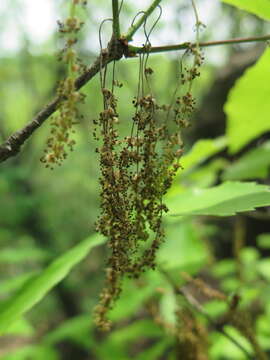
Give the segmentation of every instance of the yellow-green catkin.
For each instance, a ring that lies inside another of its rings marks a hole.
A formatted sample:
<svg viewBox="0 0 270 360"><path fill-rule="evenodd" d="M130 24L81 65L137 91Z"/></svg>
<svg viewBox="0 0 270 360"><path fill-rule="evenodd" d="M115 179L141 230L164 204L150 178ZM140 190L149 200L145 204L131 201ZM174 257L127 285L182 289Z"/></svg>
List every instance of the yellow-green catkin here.
<svg viewBox="0 0 270 360"><path fill-rule="evenodd" d="M84 98L83 94L77 91L75 84L75 78L85 69L77 53L75 46L78 40L77 36L83 25L83 23L77 15L77 8L80 6L86 6L86 0L72 0L70 6L69 15L64 22L58 22L59 27L59 31L65 39L65 45L59 55L59 61L62 61L66 65L67 71L67 76L64 80L60 81L57 91L57 93L61 100L57 113L52 118L50 136L47 141L47 145L43 155L41 161L45 163L45 166L53 169L55 165L60 165L67 156L68 151L72 151L76 141L71 137L74 132L74 125L78 123L80 119L78 105L82 102Z"/></svg>
<svg viewBox="0 0 270 360"><path fill-rule="evenodd" d="M110 251L107 270L106 284L100 295L100 301L95 310L96 323L100 328L105 330L109 329L110 325L107 315L121 293L123 276L137 278L148 269L154 269L156 265L156 254L164 239L164 232L162 226L162 215L168 210L163 201L163 197L171 186L174 177L180 166L180 161L183 151L183 145L180 134L182 128L188 126L189 119L193 111L195 102L191 94L191 88L189 84L199 75L198 68L202 63L194 49L190 49L190 53L198 59L190 68L186 68L179 80L181 84L180 89L171 106L159 105L150 88L147 94L142 85L143 81L149 83L148 77L154 73L153 69L146 67L146 61L140 68L139 82L138 86L139 90L133 102L134 114L131 119L131 127L130 136L122 137L118 129L118 125L121 120L117 110L118 100L112 90L102 87L102 92L104 100L104 108L98 120L93 120L96 127L94 134L97 139L102 139L102 144L97 150L100 156L101 214L97 222L97 230L108 238L108 244Z"/></svg>

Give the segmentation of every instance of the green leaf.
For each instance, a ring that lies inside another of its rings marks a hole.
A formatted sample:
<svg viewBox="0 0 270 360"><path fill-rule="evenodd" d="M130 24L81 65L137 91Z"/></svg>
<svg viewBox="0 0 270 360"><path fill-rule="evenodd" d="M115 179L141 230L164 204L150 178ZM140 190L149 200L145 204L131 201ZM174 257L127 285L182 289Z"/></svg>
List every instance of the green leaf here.
<svg viewBox="0 0 270 360"><path fill-rule="evenodd" d="M147 282L147 285L139 287L133 279L126 278L123 282L123 289L120 297L111 311L109 317L114 321L118 321L132 315L136 313L143 304L155 291L157 286L156 282ZM146 275L147 280L147 274Z"/></svg>
<svg viewBox="0 0 270 360"><path fill-rule="evenodd" d="M182 271L186 271L193 274L204 266L208 258L208 253L206 248L201 240L203 230L197 227L192 222L186 221L180 224L178 223L168 224L166 227L166 241L161 246L157 254L157 262L165 271L178 269Z"/></svg>
<svg viewBox="0 0 270 360"><path fill-rule="evenodd" d="M59 360L59 358L57 352L53 348L41 346L39 345L27 345L23 347L13 351L11 350L8 354L1 357L1 360L37 360L35 359L42 360L48 360L46 359L55 360Z"/></svg>
<svg viewBox="0 0 270 360"><path fill-rule="evenodd" d="M168 198L166 203L169 208L169 215L176 216L204 215L221 216L231 216L237 213L247 211L251 211L258 207L266 206L270 206L270 192L268 186L260 185L253 183L230 182L226 182L218 186L207 189L194 189L183 193L177 196Z"/></svg>
<svg viewBox="0 0 270 360"><path fill-rule="evenodd" d="M270 1L268 0L221 0L224 2L237 7L241 9L252 13L264 19L269 20L270 18Z"/></svg>
<svg viewBox="0 0 270 360"><path fill-rule="evenodd" d="M3 294L8 295L6 294L12 292L16 291L22 287L30 278L34 278L37 273L37 271L33 271L25 273L16 276L10 277L5 280L0 282L0 291L1 297Z"/></svg>
<svg viewBox="0 0 270 360"><path fill-rule="evenodd" d="M21 317L25 312L29 310L38 302L58 283L65 278L72 268L84 258L92 248L103 243L105 239L96 235L88 238L77 245L56 259L46 268L39 274L29 280L20 290L20 291L3 304L0 310L0 334L4 334L15 320Z"/></svg>
<svg viewBox="0 0 270 360"><path fill-rule="evenodd" d="M13 323L9 328L8 332L8 335L17 335L30 336L34 336L35 332L35 331L31 324L23 317Z"/></svg>
<svg viewBox="0 0 270 360"><path fill-rule="evenodd" d="M173 287L169 287L165 290L165 294L161 297L160 304L160 310L159 312L164 321L164 323L173 325L174 327L176 324L177 319L176 317L176 313L178 306L176 296L174 290L171 288Z"/></svg>
<svg viewBox="0 0 270 360"><path fill-rule="evenodd" d="M154 360L164 358L162 357L163 353L169 348L170 350L172 347L173 340L169 338L163 337L165 338L161 339L147 349L140 353L139 353L138 357L135 358L138 360Z"/></svg>
<svg viewBox="0 0 270 360"><path fill-rule="evenodd" d="M51 346L56 344L64 340L70 340L75 342L81 346L86 347L84 348L89 348L91 341L90 331L93 325L90 318L89 313L80 315L67 320L51 331L43 337L42 342L44 344L47 346Z"/></svg>
<svg viewBox="0 0 270 360"><path fill-rule="evenodd" d="M241 349L240 349L231 341L223 335L217 332L212 332L210 335L210 340L212 345L209 352L210 359L219 359L242 360L246 360L247 358ZM241 335L239 331L234 328L230 326L226 325L224 328L225 331L243 347L247 351L252 354L252 349L250 344L246 338L242 335ZM224 357L224 354L229 354L229 357Z"/></svg>
<svg viewBox="0 0 270 360"><path fill-rule="evenodd" d="M185 171L201 163L211 156L219 152L225 148L227 143L227 141L225 137L218 137L220 138L212 139L202 139L197 141L193 146L189 152L181 158L181 164L183 167ZM180 174L182 173L181 171Z"/></svg>
<svg viewBox="0 0 270 360"><path fill-rule="evenodd" d="M264 234L260 234L257 239L257 243L260 248L266 249L270 249L270 233L262 233Z"/></svg>
<svg viewBox="0 0 270 360"><path fill-rule="evenodd" d="M108 336L102 344L102 346L97 346L95 350L99 360L100 359L122 360L131 358L129 355L131 347L135 346L139 343L148 339L153 341L156 337L158 341L162 336L162 329L155 324L152 320L148 319L143 319L131 322L127 322L127 326L122 326L109 334ZM137 358L140 359L140 356Z"/></svg>
<svg viewBox="0 0 270 360"><path fill-rule="evenodd" d="M30 261L33 262L48 260L48 258L52 256L51 255L47 250L30 247L25 247L23 248L7 248L2 250L0 254L0 263L12 263L12 264L25 262L29 263Z"/></svg>
<svg viewBox="0 0 270 360"><path fill-rule="evenodd" d="M222 177L223 180L239 180L261 178L266 178L268 175L270 163L270 142L266 142L263 146L253 149L247 153L234 163L226 169Z"/></svg>
<svg viewBox="0 0 270 360"><path fill-rule="evenodd" d="M229 145L229 150L231 153L235 153L252 140L270 129L269 112L270 114L270 85L270 72L269 68L270 58L270 49L266 49L264 53L256 64L248 69L231 90L224 108L227 115L227 134Z"/></svg>
<svg viewBox="0 0 270 360"><path fill-rule="evenodd" d="M260 261L257 265L258 272L268 281L270 281L270 258L268 258Z"/></svg>

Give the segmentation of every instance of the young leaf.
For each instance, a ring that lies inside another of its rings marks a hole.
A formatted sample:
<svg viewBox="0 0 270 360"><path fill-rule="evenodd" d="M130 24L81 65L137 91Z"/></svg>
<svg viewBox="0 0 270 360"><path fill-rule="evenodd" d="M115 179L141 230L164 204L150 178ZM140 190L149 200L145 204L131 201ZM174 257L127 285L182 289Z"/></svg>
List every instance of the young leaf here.
<svg viewBox="0 0 270 360"><path fill-rule="evenodd" d="M219 216L232 216L239 212L250 211L258 207L269 206L270 204L270 191L268 186L260 185L253 183L227 182L218 186L206 189L199 189L191 190L174 197L168 198L167 204L170 210L168 214L174 216L206 215Z"/></svg>
<svg viewBox="0 0 270 360"><path fill-rule="evenodd" d="M264 19L269 20L270 18L270 4L269 0L221 0L224 2L237 7L241 9L252 13Z"/></svg>
<svg viewBox="0 0 270 360"><path fill-rule="evenodd" d="M270 104L269 100L270 96L270 89L269 85L270 81L270 73L269 69L270 57L270 49L266 49L264 53L256 64L247 70L243 76L238 80L230 92L224 109L227 115L227 133L229 145L229 151L234 154L249 142L270 129L269 112L270 114Z"/></svg>
<svg viewBox="0 0 270 360"><path fill-rule="evenodd" d="M65 278L72 268L84 258L92 248L103 243L106 240L100 236L96 235L88 238L77 245L56 259L46 268L39 274L30 279L19 291L18 293L13 296L0 307L0 334L4 334L8 329L11 324L34 306L38 302L58 283Z"/></svg>

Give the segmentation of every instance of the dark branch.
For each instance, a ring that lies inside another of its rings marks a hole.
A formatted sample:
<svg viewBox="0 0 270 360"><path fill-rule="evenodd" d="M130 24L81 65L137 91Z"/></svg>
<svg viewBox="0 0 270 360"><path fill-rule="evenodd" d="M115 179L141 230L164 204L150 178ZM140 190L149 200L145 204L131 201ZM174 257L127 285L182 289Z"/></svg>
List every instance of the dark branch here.
<svg viewBox="0 0 270 360"><path fill-rule="evenodd" d="M126 42L121 42L113 37L106 50L102 51L95 61L82 75L78 77L75 83L77 91L81 88L98 73L100 69L114 60L118 60L125 54L127 57L136 55L142 53L153 53L187 49L196 46L196 44L188 43L184 43L176 45L156 47L147 48L143 47L127 46ZM64 99L60 97L57 97L48 104L28 123L20 130L10 135L4 143L0 145L0 163L19 153L21 147L32 134L36 130L56 111L60 103ZM257 37L241 38L201 43L199 45L202 47L206 47L220 45L225 45L239 43L265 41L270 40L270 35L264 35L266 36ZM141 19L128 31L128 38L130 38L136 31L140 27L142 19ZM155 0L150 8L147 10L142 18L147 17L158 4L161 0Z"/></svg>
<svg viewBox="0 0 270 360"><path fill-rule="evenodd" d="M0 145L0 162L3 162L9 158L17 155L20 151L21 147L25 142L33 133L37 129L56 111L63 98L57 97L49 103L28 123L20 130L12 134L4 143ZM93 64L81 75L77 78L75 82L76 88L78 91L81 88L99 72L100 68L105 66L115 59L118 60L122 57L123 53L123 46L119 43L116 47L114 42L110 42L107 50L102 51Z"/></svg>

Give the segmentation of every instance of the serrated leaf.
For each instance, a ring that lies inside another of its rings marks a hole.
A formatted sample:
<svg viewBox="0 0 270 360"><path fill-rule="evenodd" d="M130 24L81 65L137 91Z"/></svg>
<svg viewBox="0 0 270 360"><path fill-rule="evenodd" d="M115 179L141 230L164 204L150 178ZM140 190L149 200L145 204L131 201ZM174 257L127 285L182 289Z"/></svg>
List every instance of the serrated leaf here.
<svg viewBox="0 0 270 360"><path fill-rule="evenodd" d="M270 96L270 70L269 66L270 62L270 49L266 49L264 53L256 64L248 69L231 90L224 108L225 112L227 115L227 127L226 131L229 145L229 151L234 154L249 142L270 129L270 123L269 119L270 109L270 104L269 100Z"/></svg>
<svg viewBox="0 0 270 360"><path fill-rule="evenodd" d="M226 169L222 177L223 180L239 180L261 178L266 178L268 174L269 170L270 162L270 142L268 142L262 146L258 148L253 149L247 153L234 163Z"/></svg>
<svg viewBox="0 0 270 360"><path fill-rule="evenodd" d="M176 216L204 215L219 216L231 216L240 212L251 211L258 207L269 206L270 204L270 191L268 186L260 185L253 183L227 182L218 186L207 189L199 189L191 190L174 197L168 198L166 203L169 208L169 215Z"/></svg>
<svg viewBox="0 0 270 360"><path fill-rule="evenodd" d="M243 10L247 11L256 15L264 19L269 20L270 18L270 1L268 0L221 0L226 3L237 7Z"/></svg>
<svg viewBox="0 0 270 360"><path fill-rule="evenodd" d="M103 243L105 239L99 236L91 236L72 248L52 262L52 263L39 274L30 279L20 290L18 293L13 296L0 307L0 334L4 334L15 320L21 317L23 314L29 310L38 302L58 283L65 278L72 268L82 260L89 252L94 247Z"/></svg>

